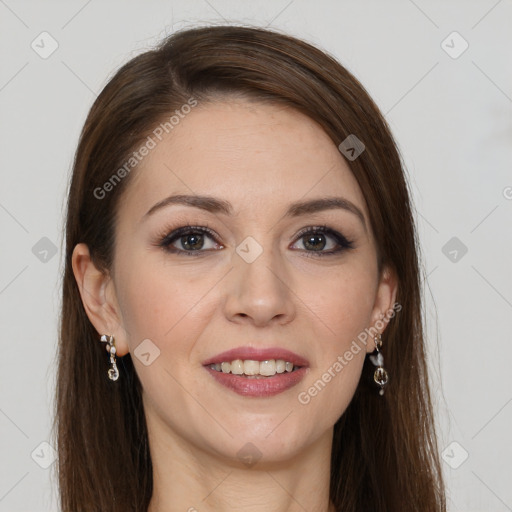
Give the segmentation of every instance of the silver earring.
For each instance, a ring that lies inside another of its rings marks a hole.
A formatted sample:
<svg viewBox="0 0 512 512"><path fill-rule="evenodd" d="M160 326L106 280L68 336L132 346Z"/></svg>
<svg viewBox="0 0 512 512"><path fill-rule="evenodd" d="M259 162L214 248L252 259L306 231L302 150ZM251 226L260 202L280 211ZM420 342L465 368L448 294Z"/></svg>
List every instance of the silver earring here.
<svg viewBox="0 0 512 512"><path fill-rule="evenodd" d="M381 334L379 333L374 337L374 341L376 348L377 354L369 356L370 361L377 367L374 373L374 379L375 383L379 386L379 394L382 396L384 393L384 388L388 382L389 378L388 373L384 367L383 369L384 360L382 352L379 351L379 349L382 345L382 341Z"/></svg>
<svg viewBox="0 0 512 512"><path fill-rule="evenodd" d="M116 353L115 341L113 335L101 335L100 341L107 343L106 349L110 354L110 361L111 367L108 371L108 376L110 380L115 381L119 378L119 372L117 366L115 357Z"/></svg>

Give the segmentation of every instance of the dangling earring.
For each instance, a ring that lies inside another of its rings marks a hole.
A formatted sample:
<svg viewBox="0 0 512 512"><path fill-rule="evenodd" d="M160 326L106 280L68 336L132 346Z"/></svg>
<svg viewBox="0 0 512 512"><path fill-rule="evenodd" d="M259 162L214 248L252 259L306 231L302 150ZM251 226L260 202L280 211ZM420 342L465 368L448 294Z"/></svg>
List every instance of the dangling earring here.
<svg viewBox="0 0 512 512"><path fill-rule="evenodd" d="M117 366L115 357L116 351L115 343L113 335L101 335L100 341L107 343L106 349L110 354L110 361L111 367L108 371L108 376L110 380L115 381L119 378L119 372Z"/></svg>
<svg viewBox="0 0 512 512"><path fill-rule="evenodd" d="M374 341L376 348L377 354L368 356L370 360L377 368L374 373L374 380L376 384L380 387L379 392L381 396L384 394L384 388L388 382L389 378L387 371L383 368L384 360L383 356L379 349L382 345L382 341L381 334L379 333L374 337Z"/></svg>

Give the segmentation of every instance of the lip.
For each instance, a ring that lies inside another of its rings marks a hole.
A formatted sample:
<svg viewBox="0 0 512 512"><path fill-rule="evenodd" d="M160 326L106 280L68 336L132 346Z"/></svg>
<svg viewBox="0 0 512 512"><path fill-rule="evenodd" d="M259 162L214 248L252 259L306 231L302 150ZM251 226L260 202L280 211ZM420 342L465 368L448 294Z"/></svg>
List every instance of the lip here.
<svg viewBox="0 0 512 512"><path fill-rule="evenodd" d="M239 347L221 353L203 362L203 366L217 382L240 395L247 397L270 397L285 391L297 385L304 377L308 370L309 362L304 358L286 349L278 348L259 349L251 347ZM282 359L291 362L294 366L301 367L291 372L286 372L269 377L257 378L249 378L234 374L221 372L211 369L208 365L226 362L230 362L237 359L261 361Z"/></svg>
<svg viewBox="0 0 512 512"><path fill-rule="evenodd" d="M251 379L229 373L225 373L214 370L206 366L204 367L217 382L221 384L240 395L247 397L271 397L287 390L298 384L304 377L307 371L307 367L302 367L292 372L286 372L269 377Z"/></svg>
<svg viewBox="0 0 512 512"><path fill-rule="evenodd" d="M280 348L266 348L266 349L250 347L238 347L233 349L223 352L210 358L203 362L203 366L225 362L230 362L237 359L246 360L264 361L274 359L280 359L291 362L294 366L307 367L309 366L309 362L304 358L288 350Z"/></svg>

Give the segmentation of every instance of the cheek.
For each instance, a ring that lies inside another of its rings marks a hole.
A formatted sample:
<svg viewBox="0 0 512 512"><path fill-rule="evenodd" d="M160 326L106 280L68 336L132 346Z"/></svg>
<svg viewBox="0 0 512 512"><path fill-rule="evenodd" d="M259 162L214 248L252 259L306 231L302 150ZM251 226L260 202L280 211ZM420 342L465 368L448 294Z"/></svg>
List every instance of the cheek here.
<svg viewBox="0 0 512 512"><path fill-rule="evenodd" d="M207 275L197 275L167 266L159 261L148 261L144 263L126 262L125 273L121 268L118 274L119 288L119 304L131 351L133 351L142 340L148 338L154 341L162 351L172 344L174 350L180 350L180 343L176 343L177 339L184 341L194 338L194 332L200 332L202 325L208 317L211 304L208 299L208 292L217 280L213 274ZM138 269L130 272L129 269Z"/></svg>
<svg viewBox="0 0 512 512"><path fill-rule="evenodd" d="M341 268L335 272L331 270L323 276L317 276L314 281L308 280L302 282L300 296L309 311L310 321L314 323L327 344L334 349L340 350L369 325L375 299L376 285L376 278L372 269L356 263Z"/></svg>
<svg viewBox="0 0 512 512"><path fill-rule="evenodd" d="M308 378L302 383L298 392L297 400L303 410L304 417L306 422L319 420L314 429L330 428L345 411L352 399L359 383L366 353L366 343L360 341L360 336L368 326L370 320L372 301L367 300L373 289L373 280L359 276L351 279L339 279L329 285L324 293L319 293L311 298L307 306L316 314L310 314L309 322L313 324L314 362L311 366Z"/></svg>
<svg viewBox="0 0 512 512"><path fill-rule="evenodd" d="M371 315L375 299L376 283L376 272L367 261L355 261L340 268L335 272L331 269L326 277L316 276L313 288L310 283L303 282L302 295L308 298L304 301L308 318L307 322L313 326L314 360L308 379L302 384L298 400L306 410L322 415L326 424L334 423L344 411L350 402L359 382L369 341L364 330L370 327ZM310 293L305 293L308 286Z"/></svg>
<svg viewBox="0 0 512 512"><path fill-rule="evenodd" d="M195 385L194 381L197 377L197 364L190 366L191 356L196 345L196 341L207 325L214 311L214 305L207 294L218 280L212 275L193 276L191 272L174 269L155 260L137 264L135 262L127 263L125 273L120 269L118 275L119 283L119 303L128 340L129 348L136 371L154 407L165 409L165 405L172 401L178 411L187 408L186 397L180 384L185 382L193 389ZM150 352L149 362L139 355L144 352ZM128 271L131 267L138 271ZM154 345L148 344L149 339Z"/></svg>

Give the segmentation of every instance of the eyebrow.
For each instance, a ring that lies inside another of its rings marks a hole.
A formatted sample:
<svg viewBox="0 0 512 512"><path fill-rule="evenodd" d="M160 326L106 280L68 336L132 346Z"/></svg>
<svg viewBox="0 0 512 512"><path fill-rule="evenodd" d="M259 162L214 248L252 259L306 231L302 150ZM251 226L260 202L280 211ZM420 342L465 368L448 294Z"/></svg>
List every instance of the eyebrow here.
<svg viewBox="0 0 512 512"><path fill-rule="evenodd" d="M315 199L295 202L290 205L285 213L284 217L295 217L327 210L336 209L342 209L351 213L358 217L366 231L367 228L365 218L361 210L353 202L341 197L326 197ZM143 217L143 220L152 215L157 211L165 207L172 205L183 205L198 208L213 213L221 213L227 215L233 215L233 207L229 202L209 196L197 195L172 195L164 199L153 205Z"/></svg>

